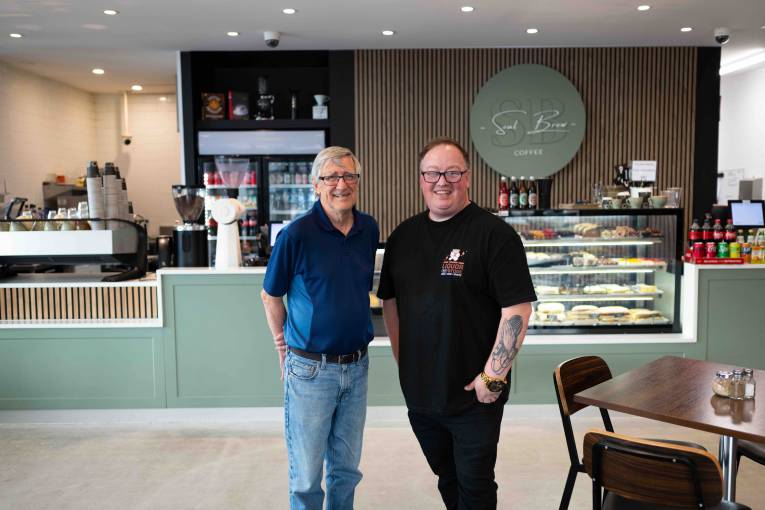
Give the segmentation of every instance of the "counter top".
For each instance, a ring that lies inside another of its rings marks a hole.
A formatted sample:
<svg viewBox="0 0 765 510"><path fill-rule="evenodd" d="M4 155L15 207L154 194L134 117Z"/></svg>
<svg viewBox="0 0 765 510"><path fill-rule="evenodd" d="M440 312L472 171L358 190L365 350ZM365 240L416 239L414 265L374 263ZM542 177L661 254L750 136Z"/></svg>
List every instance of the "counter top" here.
<svg viewBox="0 0 765 510"><path fill-rule="evenodd" d="M257 267L244 267L221 269L217 269L213 267L197 267L175 268L177 267L160 269L156 272L159 276L186 275L228 275L251 274L265 274L266 270L266 266L259 266Z"/></svg>
<svg viewBox="0 0 765 510"><path fill-rule="evenodd" d="M103 277L117 273L96 273L92 274L80 273L21 273L16 276L0 279L0 288L58 288L81 287L134 287L157 286L157 280L155 274L151 273L142 278L120 282L105 282L101 281Z"/></svg>

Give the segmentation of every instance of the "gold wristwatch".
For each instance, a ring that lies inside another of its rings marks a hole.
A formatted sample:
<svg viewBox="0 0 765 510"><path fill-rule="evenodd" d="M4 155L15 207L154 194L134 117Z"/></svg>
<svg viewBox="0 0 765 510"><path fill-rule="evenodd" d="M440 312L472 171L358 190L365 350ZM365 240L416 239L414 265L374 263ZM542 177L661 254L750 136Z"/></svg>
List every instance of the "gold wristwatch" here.
<svg viewBox="0 0 765 510"><path fill-rule="evenodd" d="M507 379L505 378L494 377L490 376L483 371L482 370L480 376L485 385L490 392L500 392L504 390L507 385Z"/></svg>

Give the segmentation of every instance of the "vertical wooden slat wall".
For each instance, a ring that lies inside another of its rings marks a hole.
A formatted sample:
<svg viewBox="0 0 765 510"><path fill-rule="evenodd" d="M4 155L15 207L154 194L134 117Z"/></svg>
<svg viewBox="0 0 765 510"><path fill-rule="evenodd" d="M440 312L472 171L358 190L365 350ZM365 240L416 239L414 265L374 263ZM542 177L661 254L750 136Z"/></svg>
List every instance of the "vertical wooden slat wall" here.
<svg viewBox="0 0 765 510"><path fill-rule="evenodd" d="M0 288L0 321L70 320L113 319L158 319L157 308L147 304L156 302L157 286L122 286L120 287L100 287L34 288Z"/></svg>
<svg viewBox="0 0 765 510"><path fill-rule="evenodd" d="M356 90L355 99L356 150L364 167L359 206L379 219L383 241L399 222L423 209L417 178L417 154L426 141L437 136L451 136L463 142L469 150L473 170L472 199L484 207L495 207L499 175L486 165L469 142L469 115L473 100L483 84L496 73L514 64L533 63L550 66L567 77L580 92L587 111L587 130L580 150L570 163L554 175L552 205L590 198L592 183L610 183L614 165L632 160L653 159L658 161L658 189L682 186L687 225L692 185L696 78L696 47L657 48L556 48L360 50L355 53Z"/></svg>

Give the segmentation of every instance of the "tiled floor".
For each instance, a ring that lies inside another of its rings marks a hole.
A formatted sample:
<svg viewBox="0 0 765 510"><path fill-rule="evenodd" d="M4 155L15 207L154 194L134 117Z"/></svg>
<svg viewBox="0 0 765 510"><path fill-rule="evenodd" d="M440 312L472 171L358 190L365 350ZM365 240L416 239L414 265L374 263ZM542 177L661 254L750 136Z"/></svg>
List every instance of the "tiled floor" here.
<svg viewBox="0 0 765 510"><path fill-rule="evenodd" d="M265 418L240 414L228 415L210 411L196 419L193 415L168 419L159 414L125 424L126 411L113 420L108 414L82 419L80 414L46 414L42 421L33 414L0 414L0 509L262 509L287 509L287 461L277 409ZM557 509L569 462L557 410L555 406L510 406L505 416L496 469L500 509ZM403 408L370 408L362 464L364 478L356 493L357 509L441 509L434 479L405 420ZM680 438L695 441L716 452L718 439L713 435L616 414L613 421L618 432L649 437ZM765 468L744 460L738 480L738 499L756 509L765 507ZM590 509L590 480L580 474L570 509ZM579 442L585 429L599 426L597 414L584 411L573 419ZM20 423L28 420L66 423Z"/></svg>

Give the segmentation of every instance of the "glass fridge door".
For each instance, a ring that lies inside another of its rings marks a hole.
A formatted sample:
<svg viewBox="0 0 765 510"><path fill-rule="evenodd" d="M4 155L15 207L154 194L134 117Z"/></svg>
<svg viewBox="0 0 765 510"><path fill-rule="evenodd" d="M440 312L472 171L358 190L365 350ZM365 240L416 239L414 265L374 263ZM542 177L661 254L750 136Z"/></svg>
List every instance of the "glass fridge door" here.
<svg viewBox="0 0 765 510"><path fill-rule="evenodd" d="M315 201L313 187L310 182L310 175L313 158L266 158L265 162L268 185L267 197L269 208L269 222L279 222L292 220L308 211Z"/></svg>

